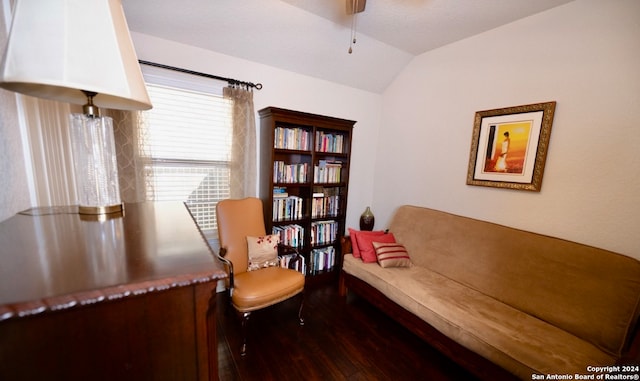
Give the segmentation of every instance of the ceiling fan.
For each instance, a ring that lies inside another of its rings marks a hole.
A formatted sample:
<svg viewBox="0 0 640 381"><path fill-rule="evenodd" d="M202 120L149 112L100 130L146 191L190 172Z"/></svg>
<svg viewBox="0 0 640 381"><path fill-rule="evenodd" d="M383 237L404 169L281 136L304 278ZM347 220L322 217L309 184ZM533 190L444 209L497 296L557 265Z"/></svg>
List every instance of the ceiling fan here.
<svg viewBox="0 0 640 381"><path fill-rule="evenodd" d="M357 14L361 13L365 10L366 4L366 0L346 0L346 11L347 15L352 15L351 33L350 40L350 44L348 52L351 55L353 51L353 46L356 42L357 20Z"/></svg>
<svg viewBox="0 0 640 381"><path fill-rule="evenodd" d="M349 16L354 14L363 12L365 9L366 4L366 0L346 0L346 12Z"/></svg>

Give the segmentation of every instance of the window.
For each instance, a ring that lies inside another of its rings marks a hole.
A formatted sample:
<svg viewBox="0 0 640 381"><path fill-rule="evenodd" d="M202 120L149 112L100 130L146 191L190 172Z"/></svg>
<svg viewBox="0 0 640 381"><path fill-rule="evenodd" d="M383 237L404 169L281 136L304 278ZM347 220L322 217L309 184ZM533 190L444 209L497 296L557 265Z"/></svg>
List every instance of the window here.
<svg viewBox="0 0 640 381"><path fill-rule="evenodd" d="M145 130L141 132L145 136L146 150L149 155L145 169L152 188L147 189L148 198L160 201L185 201L206 236L214 236L217 229L215 214L215 207L218 201L229 197L230 155L232 133L231 118L231 102L222 97L222 88L210 79L200 78L160 69L142 66L153 108L144 112Z"/></svg>

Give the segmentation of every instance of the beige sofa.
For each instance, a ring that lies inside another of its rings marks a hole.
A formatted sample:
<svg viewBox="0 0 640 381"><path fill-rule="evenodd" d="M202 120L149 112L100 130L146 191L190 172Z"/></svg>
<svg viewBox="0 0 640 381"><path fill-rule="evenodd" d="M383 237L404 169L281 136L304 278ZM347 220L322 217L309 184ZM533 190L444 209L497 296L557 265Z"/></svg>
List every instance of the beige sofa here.
<svg viewBox="0 0 640 381"><path fill-rule="evenodd" d="M640 364L637 354L638 340L637 324L640 307L640 261L608 251L572 242L416 206L402 206L396 212L389 226L397 241L406 247L412 262L412 266L384 268L376 263L365 263L349 254L344 255L340 281L341 294L351 290L364 297L480 377L487 379L506 378L535 379L536 375L586 375L599 374L593 367L620 364L625 365ZM350 243L347 236L343 243L343 253L350 253Z"/></svg>

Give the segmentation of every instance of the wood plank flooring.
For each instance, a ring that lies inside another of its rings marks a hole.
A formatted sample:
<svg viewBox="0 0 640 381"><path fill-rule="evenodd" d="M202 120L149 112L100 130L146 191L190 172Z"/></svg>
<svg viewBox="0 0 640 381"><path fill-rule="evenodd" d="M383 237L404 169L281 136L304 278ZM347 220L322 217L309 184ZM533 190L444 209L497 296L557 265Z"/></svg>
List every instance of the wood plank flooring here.
<svg viewBox="0 0 640 381"><path fill-rule="evenodd" d="M241 331L240 320L229 304L225 293L218 293L218 341L220 380L382 380L475 380L474 377L364 300L351 293L347 298L339 297L335 283L308 289L305 296L305 326L300 326L296 317L300 299L295 298L262 311L254 312L250 318L248 348L246 357L240 357Z"/></svg>

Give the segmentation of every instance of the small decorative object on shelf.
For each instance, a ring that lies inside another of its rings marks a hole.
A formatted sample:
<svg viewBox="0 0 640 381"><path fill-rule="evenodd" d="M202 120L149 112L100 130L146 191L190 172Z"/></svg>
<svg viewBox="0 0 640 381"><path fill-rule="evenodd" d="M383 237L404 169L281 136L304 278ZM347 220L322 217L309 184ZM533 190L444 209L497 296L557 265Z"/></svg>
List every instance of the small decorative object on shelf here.
<svg viewBox="0 0 640 381"><path fill-rule="evenodd" d="M360 224L360 230L368 231L372 231L375 223L375 217L371 211L369 206L367 206L365 211L364 211L360 217L359 226Z"/></svg>

